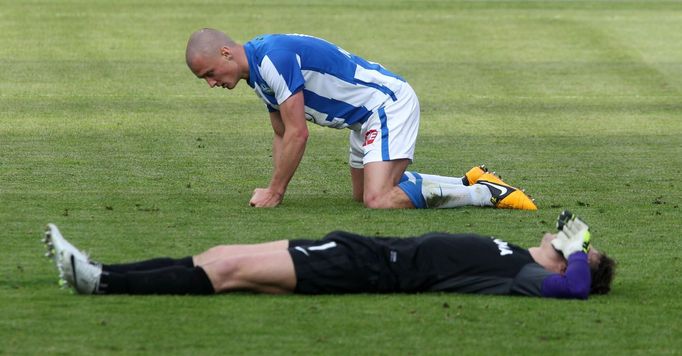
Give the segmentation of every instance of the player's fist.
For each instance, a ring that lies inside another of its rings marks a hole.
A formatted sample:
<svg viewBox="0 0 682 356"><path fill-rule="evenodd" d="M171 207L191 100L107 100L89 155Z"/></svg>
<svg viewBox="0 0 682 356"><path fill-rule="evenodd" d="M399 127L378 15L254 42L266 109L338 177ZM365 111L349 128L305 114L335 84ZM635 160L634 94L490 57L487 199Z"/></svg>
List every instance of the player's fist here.
<svg viewBox="0 0 682 356"><path fill-rule="evenodd" d="M280 204L284 195L274 192L267 188L256 188L253 193L252 197L249 204L254 207L275 207Z"/></svg>
<svg viewBox="0 0 682 356"><path fill-rule="evenodd" d="M562 252L562 253L566 259L573 253L581 251L587 253L590 246L591 235L589 231L589 226L583 221L566 209L559 216L557 220L557 229L559 229L556 239L552 240L552 244L554 248Z"/></svg>

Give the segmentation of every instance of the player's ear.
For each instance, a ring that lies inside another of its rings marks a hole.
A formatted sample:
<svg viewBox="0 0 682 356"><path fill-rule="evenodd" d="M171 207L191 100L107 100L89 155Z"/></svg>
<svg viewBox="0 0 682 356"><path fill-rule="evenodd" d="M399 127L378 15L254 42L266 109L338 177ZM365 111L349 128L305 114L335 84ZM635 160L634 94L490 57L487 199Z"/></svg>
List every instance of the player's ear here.
<svg viewBox="0 0 682 356"><path fill-rule="evenodd" d="M229 60L233 59L232 58L232 51L230 47L224 46L222 48L221 46L220 53L221 55Z"/></svg>

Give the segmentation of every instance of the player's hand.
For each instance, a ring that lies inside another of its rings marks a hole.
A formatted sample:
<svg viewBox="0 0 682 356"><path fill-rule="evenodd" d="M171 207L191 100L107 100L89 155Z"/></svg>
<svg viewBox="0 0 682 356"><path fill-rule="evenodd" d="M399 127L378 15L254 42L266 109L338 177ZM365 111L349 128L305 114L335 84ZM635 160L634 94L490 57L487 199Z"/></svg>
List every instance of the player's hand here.
<svg viewBox="0 0 682 356"><path fill-rule="evenodd" d="M552 240L552 245L563 254L566 259L573 253L581 251L587 253L589 249L591 236L588 225L583 221L566 209L559 216L557 220L557 229L559 229L556 239Z"/></svg>
<svg viewBox="0 0 682 356"><path fill-rule="evenodd" d="M280 204L283 198L282 194L274 192L267 188L256 188L253 193L252 197L249 204L254 207L275 207Z"/></svg>

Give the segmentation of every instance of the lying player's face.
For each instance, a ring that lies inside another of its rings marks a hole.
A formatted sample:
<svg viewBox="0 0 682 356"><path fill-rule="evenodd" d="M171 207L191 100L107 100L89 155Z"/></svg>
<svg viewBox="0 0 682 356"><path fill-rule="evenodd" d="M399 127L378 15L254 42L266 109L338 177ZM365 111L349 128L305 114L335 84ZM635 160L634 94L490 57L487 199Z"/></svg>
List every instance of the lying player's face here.
<svg viewBox="0 0 682 356"><path fill-rule="evenodd" d="M596 269L598 266L600 262L600 260L602 256L600 252L592 247L591 246L588 252L588 262L592 269Z"/></svg>
<svg viewBox="0 0 682 356"><path fill-rule="evenodd" d="M190 68L197 77L204 79L211 88L218 87L229 89L233 89L236 85L240 78L238 65L230 55L220 55L218 56L213 56L208 58L202 57L197 58L191 63Z"/></svg>

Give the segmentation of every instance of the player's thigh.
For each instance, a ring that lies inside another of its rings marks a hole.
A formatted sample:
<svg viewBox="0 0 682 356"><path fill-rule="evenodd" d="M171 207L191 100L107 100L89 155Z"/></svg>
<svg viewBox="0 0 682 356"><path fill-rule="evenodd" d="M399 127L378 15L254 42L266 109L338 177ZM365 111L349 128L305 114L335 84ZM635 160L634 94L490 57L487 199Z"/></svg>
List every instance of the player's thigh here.
<svg viewBox="0 0 682 356"><path fill-rule="evenodd" d="M239 255L261 253L275 251L287 250L288 246L288 240L279 240L270 242L255 244L225 245L221 245L213 247L193 257L194 264L198 266L203 266L210 263Z"/></svg>
<svg viewBox="0 0 682 356"><path fill-rule="evenodd" d="M293 262L288 250L283 250L230 257L208 264L203 267L217 292L243 290L266 293L285 293L292 292L296 286L296 276Z"/></svg>
<svg viewBox="0 0 682 356"><path fill-rule="evenodd" d="M409 85L405 84L401 90L397 93L398 97L396 101L388 101L385 106L378 109L371 115L363 125L361 130L362 138L363 163L366 167L368 163L393 161L405 159L412 161L414 154L420 119L419 107L416 96ZM361 141L357 138L356 143Z"/></svg>

